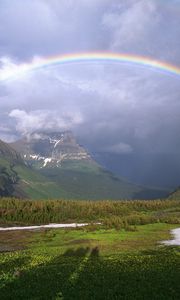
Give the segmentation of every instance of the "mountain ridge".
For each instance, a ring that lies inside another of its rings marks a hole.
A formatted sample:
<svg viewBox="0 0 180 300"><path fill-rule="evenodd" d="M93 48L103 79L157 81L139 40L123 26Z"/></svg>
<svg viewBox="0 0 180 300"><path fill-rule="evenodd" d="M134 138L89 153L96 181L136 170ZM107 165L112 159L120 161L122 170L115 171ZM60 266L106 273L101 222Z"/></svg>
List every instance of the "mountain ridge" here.
<svg viewBox="0 0 180 300"><path fill-rule="evenodd" d="M166 196L167 190L166 192L159 189L153 189L134 184L126 180L115 175L97 163L85 148L77 143L76 139L71 131L55 132L34 132L10 145L20 151L21 155L25 161L27 165L35 169L49 181L54 182L66 192L66 197L72 199L92 199L96 200L111 199L117 200L122 199L135 199L133 198L148 199L162 197Z"/></svg>
<svg viewBox="0 0 180 300"><path fill-rule="evenodd" d="M0 195L3 196L12 196L15 191L15 186L19 180L18 175L14 168L16 164L17 165L23 165L24 163L20 155L12 148L7 144L1 140L0 141Z"/></svg>
<svg viewBox="0 0 180 300"><path fill-rule="evenodd" d="M20 154L15 150L8 144L0 140L0 196L10 197L25 198L43 199L54 198L60 198L66 196L66 193L55 183L51 181L35 170L26 164L23 160Z"/></svg>
<svg viewBox="0 0 180 300"><path fill-rule="evenodd" d="M79 145L76 140L71 131L65 131L61 132L35 132L24 137L18 141L10 144L15 150L20 152L23 159L29 164L37 168L41 168L49 166L52 167L60 167L62 162L68 160L84 160L88 161L92 159L89 153L85 149L85 148Z"/></svg>

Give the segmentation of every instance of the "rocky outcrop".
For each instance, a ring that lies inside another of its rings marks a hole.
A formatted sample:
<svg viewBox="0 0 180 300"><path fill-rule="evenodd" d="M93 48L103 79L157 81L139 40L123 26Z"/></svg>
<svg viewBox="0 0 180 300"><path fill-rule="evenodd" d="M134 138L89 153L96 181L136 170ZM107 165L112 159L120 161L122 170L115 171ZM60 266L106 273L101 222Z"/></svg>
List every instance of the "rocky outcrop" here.
<svg viewBox="0 0 180 300"><path fill-rule="evenodd" d="M15 149L20 152L24 160L27 162L37 166L38 168L49 167L60 167L63 161L86 160L91 160L90 154L81 146L77 142L73 134L69 130L64 132L49 132L51 133L43 132L37 132L30 134L22 139L12 144Z"/></svg>

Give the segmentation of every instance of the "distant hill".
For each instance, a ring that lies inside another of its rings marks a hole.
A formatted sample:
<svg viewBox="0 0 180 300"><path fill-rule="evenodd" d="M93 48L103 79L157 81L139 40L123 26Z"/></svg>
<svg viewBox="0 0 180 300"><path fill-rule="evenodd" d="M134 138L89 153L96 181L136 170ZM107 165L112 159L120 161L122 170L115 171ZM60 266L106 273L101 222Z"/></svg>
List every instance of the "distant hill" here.
<svg viewBox="0 0 180 300"><path fill-rule="evenodd" d="M42 176L45 181L52 182L62 191L58 197L69 199L88 199L92 200L113 199L152 199L166 196L166 191L148 188L128 182L128 181L115 175L98 164L93 159L85 148L77 143L77 142L71 131L67 131L63 132L35 132L10 145L20 152L21 156L32 170L36 170L37 174ZM28 188L28 180L26 180L26 192ZM47 184L41 187L43 192ZM36 198L36 195L33 191L32 196Z"/></svg>
<svg viewBox="0 0 180 300"><path fill-rule="evenodd" d="M175 191L170 194L168 198L171 199L176 200L180 200L180 187L178 187Z"/></svg>

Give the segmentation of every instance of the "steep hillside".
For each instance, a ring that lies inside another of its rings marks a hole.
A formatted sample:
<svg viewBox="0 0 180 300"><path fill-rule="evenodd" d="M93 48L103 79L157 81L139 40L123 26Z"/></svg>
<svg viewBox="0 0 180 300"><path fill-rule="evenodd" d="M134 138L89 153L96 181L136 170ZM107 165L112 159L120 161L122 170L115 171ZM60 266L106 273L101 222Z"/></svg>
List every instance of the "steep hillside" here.
<svg viewBox="0 0 180 300"><path fill-rule="evenodd" d="M23 161L18 153L8 145L0 140L0 195L3 196L8 196L12 195L15 191L15 185L17 184L18 180L18 175L14 168L16 164L17 165L23 165Z"/></svg>
<svg viewBox="0 0 180 300"><path fill-rule="evenodd" d="M180 200L180 187L178 187L175 191L170 194L168 198L171 199L176 200Z"/></svg>
<svg viewBox="0 0 180 300"><path fill-rule="evenodd" d="M13 147L21 153L22 158L26 161L27 165L35 169L47 180L54 183L63 191L62 195L67 199L88 199L92 200L111 199L152 199L160 197L164 197L168 194L165 191L147 188L133 184L117 176L102 167L93 160L88 151L78 144L71 131L66 131L64 132L36 132L31 134L12 144ZM32 195L36 198L36 193ZM43 190L43 186L39 190Z"/></svg>
<svg viewBox="0 0 180 300"><path fill-rule="evenodd" d="M4 142L0 140L0 158L2 159L6 159L10 162L15 163L23 163L23 161L19 153L16 152L11 146Z"/></svg>
<svg viewBox="0 0 180 300"><path fill-rule="evenodd" d="M66 194L56 183L52 182L48 179L37 172L39 171L34 170L25 164L20 155L12 148L7 144L1 141L0 142L0 196L13 196L27 198L43 199L43 198L47 199L52 198L62 198L66 196Z"/></svg>

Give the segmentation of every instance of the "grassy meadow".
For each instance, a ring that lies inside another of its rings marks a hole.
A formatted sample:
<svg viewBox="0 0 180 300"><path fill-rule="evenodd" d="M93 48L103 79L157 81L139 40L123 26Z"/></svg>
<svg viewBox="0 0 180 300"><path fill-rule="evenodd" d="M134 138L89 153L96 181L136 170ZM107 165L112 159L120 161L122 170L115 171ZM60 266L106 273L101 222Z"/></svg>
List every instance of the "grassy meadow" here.
<svg viewBox="0 0 180 300"><path fill-rule="evenodd" d="M99 202L71 201L25 201L13 199L0 199L0 214L1 226L21 225L75 222L88 222L90 226L79 228L69 229L44 229L33 231L0 232L0 299L86 299L142 299L179 300L180 258L179 246L165 246L160 242L171 238L170 230L179 227L180 219L180 206L178 200L131 201L114 202L108 201ZM94 222L102 222L98 225Z"/></svg>

